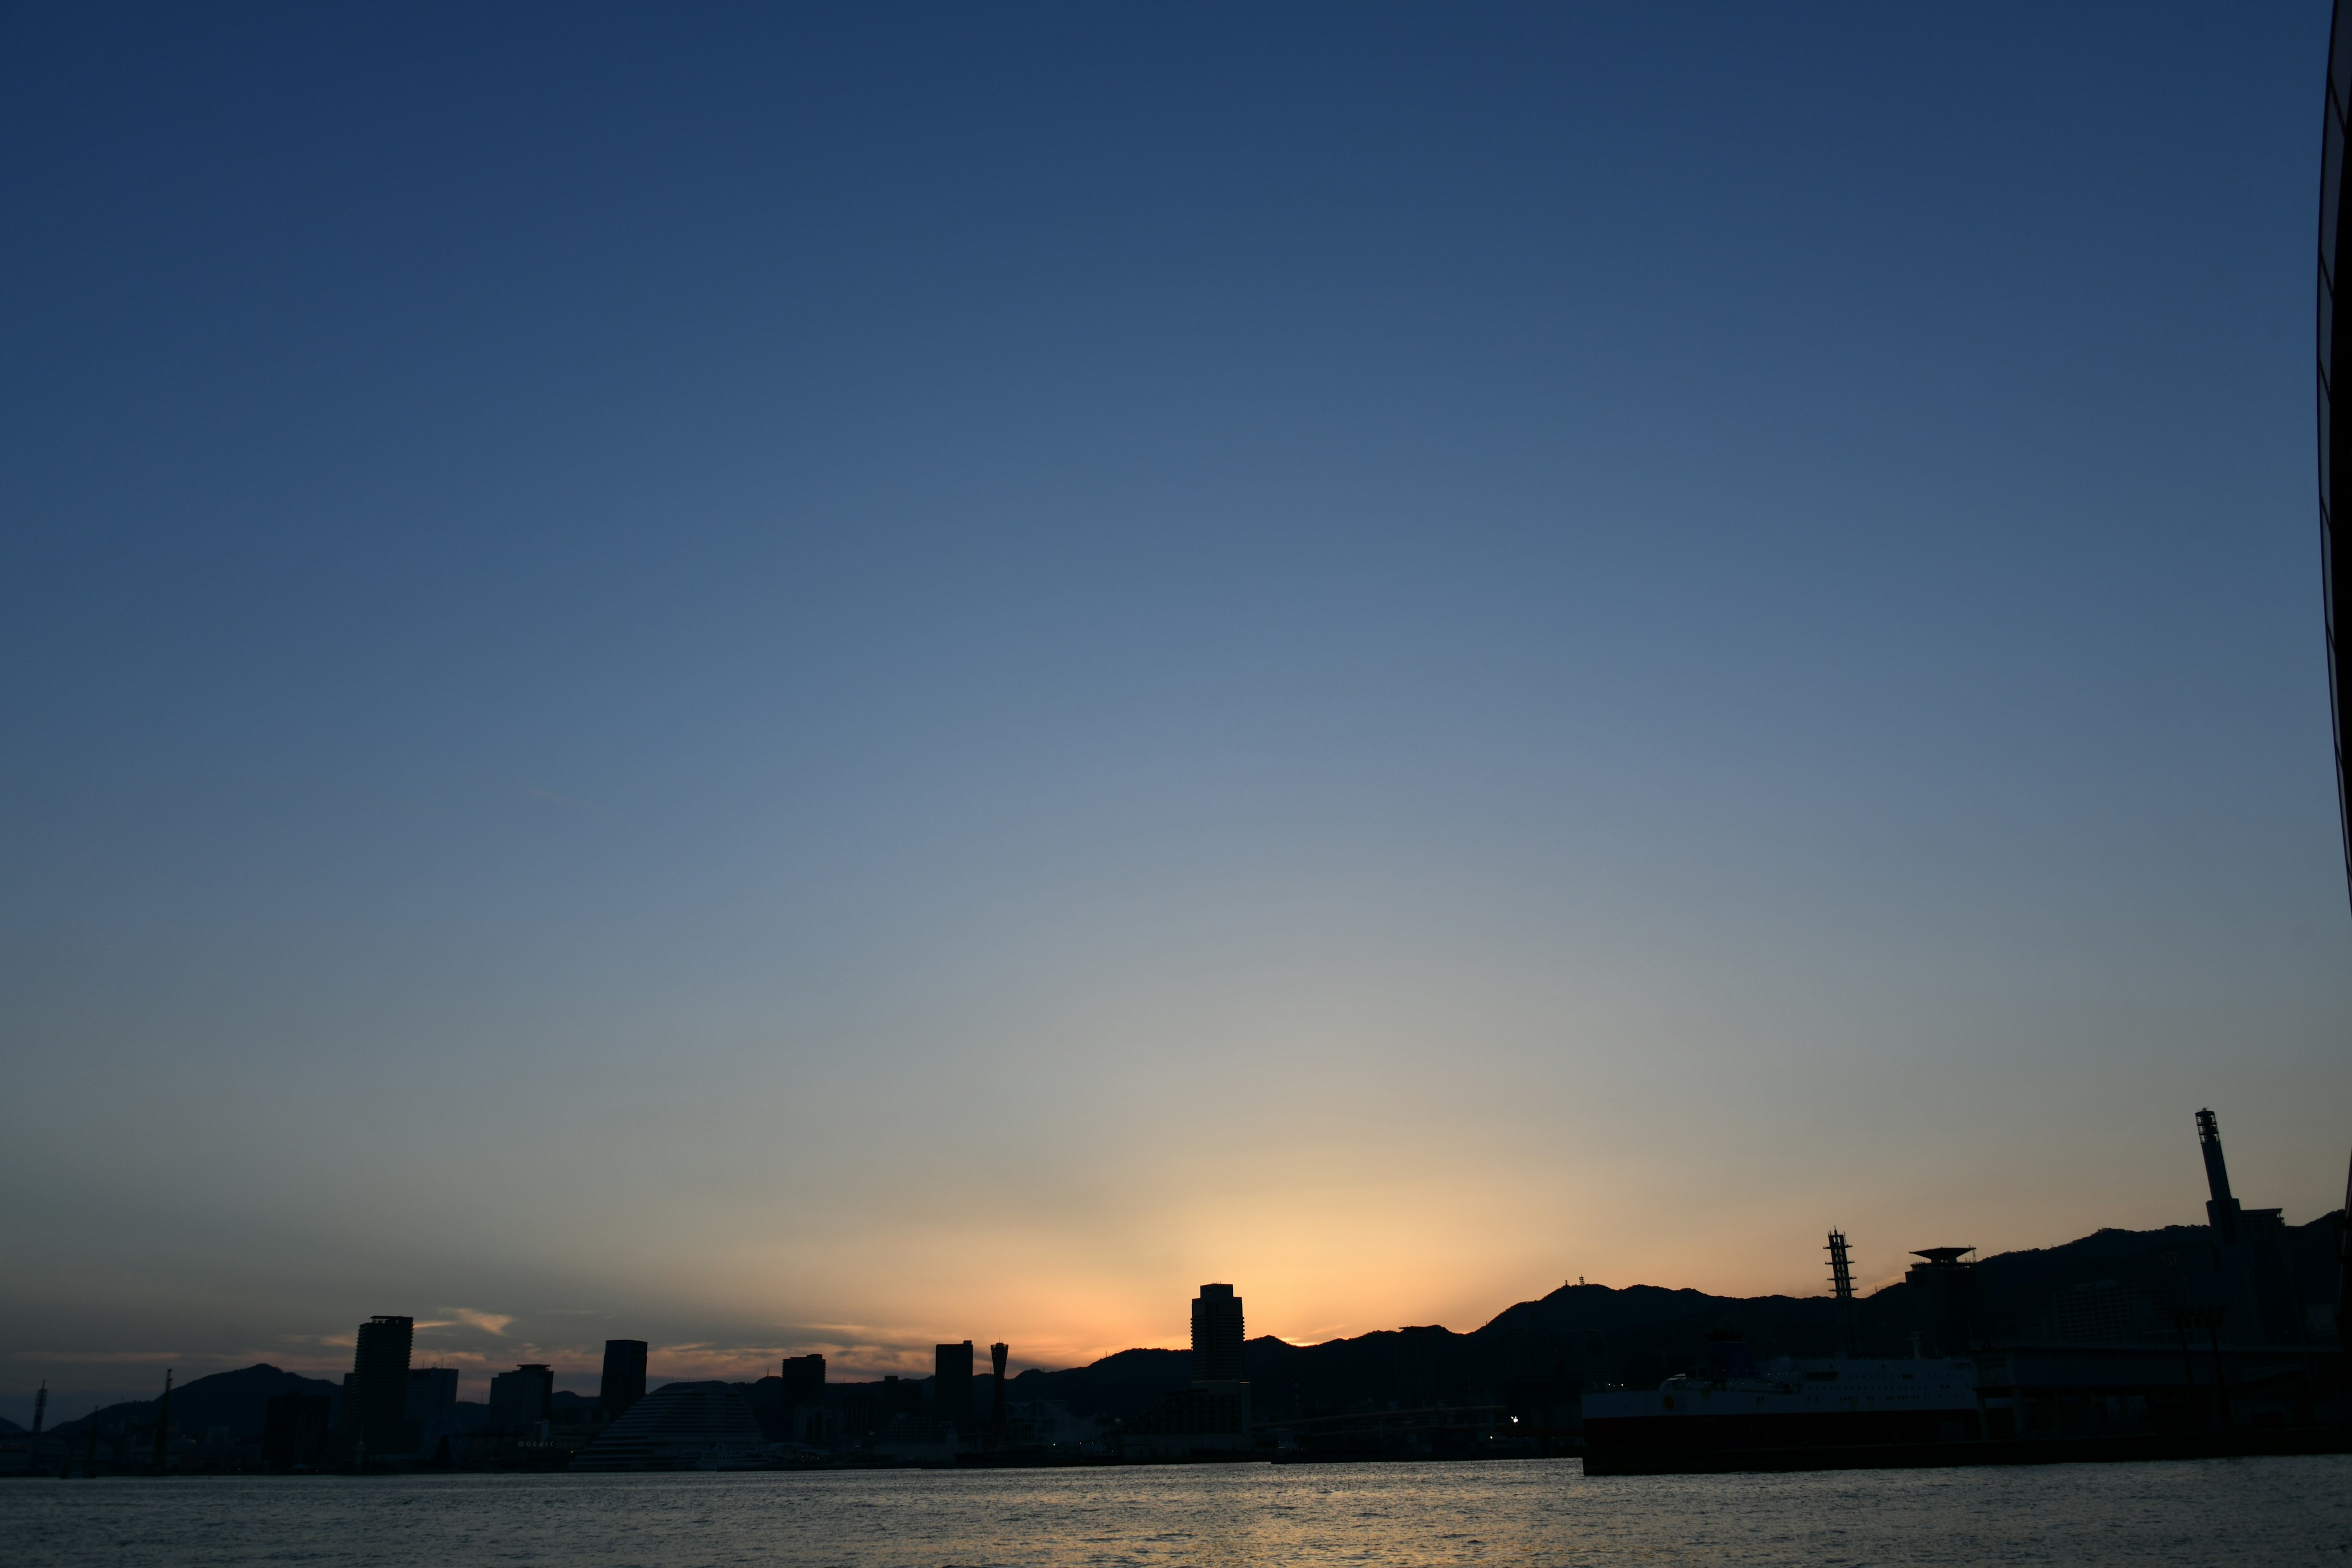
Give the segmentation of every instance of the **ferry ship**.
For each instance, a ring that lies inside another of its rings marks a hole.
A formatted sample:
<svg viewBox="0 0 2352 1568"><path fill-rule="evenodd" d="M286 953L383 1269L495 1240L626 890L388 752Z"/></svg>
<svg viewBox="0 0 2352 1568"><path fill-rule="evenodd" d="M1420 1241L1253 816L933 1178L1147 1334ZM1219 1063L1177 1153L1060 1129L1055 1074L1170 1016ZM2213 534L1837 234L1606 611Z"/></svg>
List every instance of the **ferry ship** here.
<svg viewBox="0 0 2352 1568"><path fill-rule="evenodd" d="M1586 1470L1593 1475L1691 1468L1753 1468L1759 1454L1783 1454L1792 1465L1828 1458L1828 1450L1884 1449L1978 1442L1983 1436L1974 1360L1841 1358L1822 1360L1777 1359L1759 1367L1748 1362L1737 1341L1719 1343L1716 1362L1707 1373L1673 1376L1655 1389L1587 1393L1582 1400Z"/></svg>

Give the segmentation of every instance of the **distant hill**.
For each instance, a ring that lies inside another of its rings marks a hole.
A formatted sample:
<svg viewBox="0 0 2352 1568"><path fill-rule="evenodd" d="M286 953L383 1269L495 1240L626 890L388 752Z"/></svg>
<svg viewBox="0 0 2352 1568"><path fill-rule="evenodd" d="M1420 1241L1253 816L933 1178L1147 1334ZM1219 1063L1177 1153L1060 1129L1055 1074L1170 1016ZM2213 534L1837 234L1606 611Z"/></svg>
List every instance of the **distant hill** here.
<svg viewBox="0 0 2352 1568"><path fill-rule="evenodd" d="M1760 1355L1830 1355L1840 1337L1829 1296L1730 1298L1682 1288L1567 1284L1537 1300L1512 1304L1467 1334L1435 1325L1405 1327L1302 1347L1266 1335L1244 1344L1244 1368L1260 1419L1434 1404L1501 1404L1521 1412L1556 1408L1597 1384L1650 1384L1704 1362L1708 1333L1734 1330ZM2044 1331L2053 1299L2068 1287L2113 1279L2138 1293L2154 1311L2180 1298L2211 1268L2210 1234L2200 1226L2146 1231L2106 1229L2056 1247L1991 1255L1976 1265L1979 1331L1997 1338L2031 1339ZM1006 1390L1014 1400L1053 1400L1082 1417L1129 1419L1192 1376L1188 1351L1133 1348L1082 1367L1022 1372ZM288 1392L336 1394L340 1384L259 1364L196 1379L173 1392L173 1426L196 1435L220 1426L238 1441L260 1436L269 1395ZM1912 1287L1897 1282L1866 1297L1860 1314L1865 1353L1903 1355L1924 1313ZM2288 1228L2289 1249L2299 1291L2308 1303L2333 1302L2337 1214ZM153 1400L121 1403L53 1428L64 1434L152 1423ZM781 1380L772 1375L746 1387L765 1422L782 1430ZM482 1405L459 1405L461 1426L487 1417ZM592 1398L558 1391L556 1405L590 1405ZM976 1392L983 1409L990 1394L983 1376ZM23 1430L0 1419L0 1434Z"/></svg>
<svg viewBox="0 0 2352 1568"><path fill-rule="evenodd" d="M1690 1289L1671 1289L1640 1284L1620 1289L1581 1283L1564 1286L1536 1301L1521 1302L1503 1310L1476 1332L1537 1330L1561 1332L1600 1332L1701 1310L1730 1298L1718 1298Z"/></svg>
<svg viewBox="0 0 2352 1568"><path fill-rule="evenodd" d="M1081 1416L1126 1418L1140 1413L1163 1393L1186 1386L1192 1377L1190 1351L1132 1348L1083 1367L1050 1372L1032 1369L1008 1379L1007 1397L1024 1401L1045 1399L1060 1403ZM1244 1348L1246 1353L1269 1342L1258 1341Z"/></svg>
<svg viewBox="0 0 2352 1568"><path fill-rule="evenodd" d="M0 1417L0 1436L17 1435L24 1434L27 1429L4 1417Z"/></svg>
<svg viewBox="0 0 2352 1568"><path fill-rule="evenodd" d="M174 1429L200 1435L217 1426L227 1428L233 1442L260 1437L264 1426L268 1398L279 1393L338 1394L338 1382L305 1377L261 1363L248 1367L194 1379L172 1392L170 1419ZM157 1401L148 1400L116 1404L51 1428L59 1433L85 1433L94 1421L101 1433L117 1427L153 1424Z"/></svg>
<svg viewBox="0 0 2352 1568"><path fill-rule="evenodd" d="M1468 1334L1436 1326L1408 1327L1300 1347L1266 1336L1244 1345L1244 1363L1259 1418L1441 1403L1501 1404L1521 1412L1564 1405L1580 1389L1601 1384L1651 1384L1704 1362L1710 1331L1734 1330L1760 1355L1825 1356L1835 1352L1840 1333L1829 1296L1734 1298L1684 1289L1568 1284L1536 1300L1516 1303ZM2160 1310L2211 1268L2209 1233L2200 1226L2139 1232L2107 1229L2058 1247L1993 1255L1976 1265L1980 1331L2003 1338L2033 1338L2042 1332L2053 1298L2066 1287L2111 1279L2130 1287ZM1052 1399L1086 1416L1120 1420L1139 1413L1161 1394L1187 1384L1191 1356L1184 1351L1137 1349L1076 1369L1023 1372L1007 1389L1014 1399ZM1924 1311L1912 1287L1899 1282L1864 1298L1859 1315L1866 1354L1906 1355ZM2337 1215L2289 1228L2289 1247L2300 1292L2310 1302L2333 1302Z"/></svg>
<svg viewBox="0 0 2352 1568"><path fill-rule="evenodd" d="M2210 1236L2205 1226L2175 1226L2147 1232L2107 1228L2056 1247L1997 1254L1981 1260L1976 1269L1979 1320L1985 1332L2011 1338L2032 1338L2042 1332L2053 1297L2066 1287L2110 1279L2129 1287L2158 1310L2180 1302L2209 1281L2214 1266ZM2308 1304L2333 1304L2336 1292L2335 1252L2341 1215L2333 1213L2287 1230L2288 1252L2299 1295ZM1866 1302L1864 1317L1873 1327L1899 1331L1912 1317L1911 1287L1898 1283L1874 1294Z"/></svg>

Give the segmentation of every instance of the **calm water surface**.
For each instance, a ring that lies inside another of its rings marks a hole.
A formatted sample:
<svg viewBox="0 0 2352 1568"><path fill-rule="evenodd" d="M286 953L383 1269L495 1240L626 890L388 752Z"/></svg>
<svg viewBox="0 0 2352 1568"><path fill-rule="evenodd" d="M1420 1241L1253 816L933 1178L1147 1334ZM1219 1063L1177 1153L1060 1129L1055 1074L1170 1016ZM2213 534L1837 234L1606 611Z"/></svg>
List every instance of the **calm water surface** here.
<svg viewBox="0 0 2352 1568"><path fill-rule="evenodd" d="M0 1562L12 1565L429 1564L465 1568L694 1568L698 1565L1273 1564L2347 1564L2352 1556L2352 1457L1752 1477L1586 1479L1576 1461L1276 1468L1259 1466L992 1473L911 1472L0 1481Z"/></svg>

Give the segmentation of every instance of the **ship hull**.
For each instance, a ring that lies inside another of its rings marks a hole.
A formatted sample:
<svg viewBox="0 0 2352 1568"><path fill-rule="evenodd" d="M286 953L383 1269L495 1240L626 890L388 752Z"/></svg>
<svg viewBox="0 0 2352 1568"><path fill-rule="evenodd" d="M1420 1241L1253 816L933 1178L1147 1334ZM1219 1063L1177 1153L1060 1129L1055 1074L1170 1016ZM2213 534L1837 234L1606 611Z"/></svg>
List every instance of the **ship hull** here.
<svg viewBox="0 0 2352 1568"><path fill-rule="evenodd" d="M2352 1426L2233 1432L2122 1435L2099 1437L1810 1445L1753 1447L1589 1447L1582 1458L1585 1474L1592 1477L1957 1467L2196 1459L2224 1458L2352 1453Z"/></svg>
<svg viewBox="0 0 2352 1568"><path fill-rule="evenodd" d="M1661 1416L1585 1417L1584 1431L1588 1447L1624 1452L1747 1450L1810 1447L1853 1447L1927 1446L1971 1441L1982 1436L1979 1415L1974 1408L1930 1408L1907 1410L1727 1412Z"/></svg>

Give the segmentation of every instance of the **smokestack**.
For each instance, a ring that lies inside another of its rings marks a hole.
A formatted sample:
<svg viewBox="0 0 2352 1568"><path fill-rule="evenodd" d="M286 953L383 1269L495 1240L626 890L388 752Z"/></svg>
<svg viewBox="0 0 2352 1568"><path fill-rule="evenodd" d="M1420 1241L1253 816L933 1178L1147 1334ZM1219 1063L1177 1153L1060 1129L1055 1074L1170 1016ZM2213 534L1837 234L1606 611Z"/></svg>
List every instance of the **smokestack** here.
<svg viewBox="0 0 2352 1568"><path fill-rule="evenodd" d="M2200 1109L2195 1115L2210 1196L2208 1206L2209 1223L2223 1244L2235 1244L2238 1239L2236 1221L2239 1205L2231 1194L2224 1156L2218 1131L2218 1120L2210 1109Z"/></svg>
<svg viewBox="0 0 2352 1568"><path fill-rule="evenodd" d="M1000 1342L991 1344L991 1354L993 1374L992 1410L992 1432L997 1442L1001 1445L1005 1441L1007 1433L1006 1377L1010 1349L1006 1343Z"/></svg>

